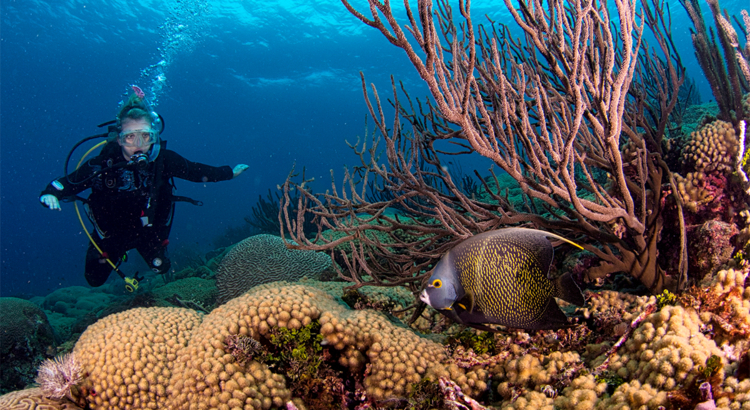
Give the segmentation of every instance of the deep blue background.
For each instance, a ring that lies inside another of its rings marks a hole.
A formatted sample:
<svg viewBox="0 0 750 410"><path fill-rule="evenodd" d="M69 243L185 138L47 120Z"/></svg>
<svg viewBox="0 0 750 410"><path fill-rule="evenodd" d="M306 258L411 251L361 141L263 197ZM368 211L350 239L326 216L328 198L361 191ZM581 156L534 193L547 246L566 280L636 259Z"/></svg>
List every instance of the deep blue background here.
<svg viewBox="0 0 750 410"><path fill-rule="evenodd" d="M355 141L363 133L366 110L358 72L364 70L368 81L376 84L383 99L390 95L390 74L405 82L412 95L423 97L427 92L403 52L390 45L380 34L352 17L338 0L296 1L57 1L3 0L1 4L0 59L0 180L2 201L0 205L0 295L44 294L63 286L83 285L83 258L87 242L71 203L62 203L62 212L51 212L40 205L37 197L46 184L62 174L64 159L72 145L83 137L100 132L95 125L113 118L128 85L137 83L148 92L158 71L147 68L165 59L165 88L157 93L157 111L166 118L168 146L189 159L215 165L250 164L250 168L239 180L207 185L178 181L178 193L204 201L202 208L179 204L170 248L191 247L203 252L210 250L213 239L231 226L239 226L261 194L283 182L295 162L321 181L320 191L329 187L329 170L334 168L340 178L343 165L357 162L343 140ZM693 57L683 9L674 1L675 32L686 66L698 79L704 99L711 98ZM497 21L510 21L501 1L474 1L473 14L477 23L485 13ZM736 13L741 1L721 4ZM488 164L478 164L477 169L486 170Z"/></svg>

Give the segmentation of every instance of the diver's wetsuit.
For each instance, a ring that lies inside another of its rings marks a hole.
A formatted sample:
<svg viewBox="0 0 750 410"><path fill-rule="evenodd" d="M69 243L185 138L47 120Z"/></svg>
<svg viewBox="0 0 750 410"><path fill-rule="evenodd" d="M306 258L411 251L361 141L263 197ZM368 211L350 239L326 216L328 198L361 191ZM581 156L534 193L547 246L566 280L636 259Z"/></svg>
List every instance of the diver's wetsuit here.
<svg viewBox="0 0 750 410"><path fill-rule="evenodd" d="M175 177L195 182L215 182L233 179L233 172L230 166L215 167L189 161L173 151L162 148L155 162L150 162L148 168L141 170L134 165L118 167L125 164L121 147L116 143L109 142L98 156L86 162L76 171L70 174L69 178L71 182L81 181L104 168L113 167L80 184L70 184L67 177L59 178L48 185L41 195L52 194L60 200L70 198L87 189L92 190L88 198L88 206L95 226L92 236L107 258L117 265L127 250L135 248L156 273L166 273L172 265L166 254L173 207L172 186L169 179ZM104 284L113 268L90 243L86 256L85 277L90 285L96 287ZM158 166L163 166L157 187L156 201L152 202L152 188ZM144 226L142 218L152 214L151 226ZM150 213L147 207L154 202L158 205ZM58 189L55 185L63 187Z"/></svg>

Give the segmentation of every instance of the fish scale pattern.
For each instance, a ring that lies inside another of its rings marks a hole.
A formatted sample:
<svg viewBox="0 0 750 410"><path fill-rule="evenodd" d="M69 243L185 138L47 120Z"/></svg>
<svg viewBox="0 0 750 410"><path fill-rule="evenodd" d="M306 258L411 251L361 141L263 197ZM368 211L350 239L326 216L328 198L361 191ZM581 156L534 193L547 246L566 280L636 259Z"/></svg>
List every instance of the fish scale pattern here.
<svg viewBox="0 0 750 410"><path fill-rule="evenodd" d="M493 324L526 329L554 329L568 324L568 319L555 301L554 296L576 305L585 305L585 300L574 280L568 273L551 282L548 275L555 249L548 238L553 237L576 246L580 246L556 234L533 229L519 228L506 228L479 234L461 242L447 253L436 266L427 286L420 297L431 306L455 321L483 330L491 330L486 325Z"/></svg>
<svg viewBox="0 0 750 410"><path fill-rule="evenodd" d="M486 314L519 326L529 325L538 319L554 289L551 282L546 279L546 275L540 261L545 251L544 246L531 246L534 238L514 238L507 235L493 235L468 244L457 252L457 261L456 266L464 288L476 298L474 303ZM552 248L546 238L541 238L549 248Z"/></svg>

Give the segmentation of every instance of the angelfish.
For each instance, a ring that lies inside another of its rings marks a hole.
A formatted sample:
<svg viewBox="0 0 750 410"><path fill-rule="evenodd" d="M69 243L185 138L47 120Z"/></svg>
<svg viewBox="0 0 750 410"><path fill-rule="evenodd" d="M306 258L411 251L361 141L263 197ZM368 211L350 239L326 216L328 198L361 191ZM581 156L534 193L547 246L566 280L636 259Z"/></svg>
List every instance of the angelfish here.
<svg viewBox="0 0 750 410"><path fill-rule="evenodd" d="M425 288L420 295L421 300L458 323L484 330L494 330L485 324L498 324L509 327L532 330L561 328L569 325L567 318L554 299L556 297L581 307L586 302L580 289L568 272L552 282L547 276L555 253L549 237L562 240L582 249L579 245L558 235L540 230L520 228L505 228L479 234L461 242L443 256L435 266Z"/></svg>

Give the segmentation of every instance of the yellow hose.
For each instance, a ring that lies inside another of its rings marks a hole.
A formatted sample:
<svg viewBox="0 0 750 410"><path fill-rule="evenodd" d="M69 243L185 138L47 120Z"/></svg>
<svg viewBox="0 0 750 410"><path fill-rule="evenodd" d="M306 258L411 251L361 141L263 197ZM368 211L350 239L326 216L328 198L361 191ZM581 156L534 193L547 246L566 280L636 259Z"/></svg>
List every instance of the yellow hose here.
<svg viewBox="0 0 750 410"><path fill-rule="evenodd" d="M89 233L87 228L82 218L78 205L77 201L75 201L74 205L79 220L83 228L83 230L95 248L98 250L103 257L104 253L101 249L96 243L93 238ZM81 158L76 167L76 171L80 167L85 158L93 151L99 147L107 143L109 141L105 140L97 144L88 150ZM138 283L134 280L130 281L122 275L124 280L126 281L126 289L131 292L138 287ZM120 273L116 265L107 257L106 260L112 267L116 271Z"/></svg>

